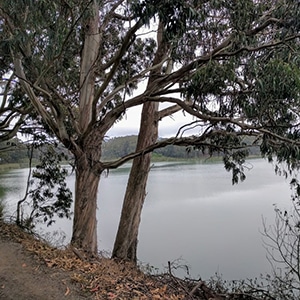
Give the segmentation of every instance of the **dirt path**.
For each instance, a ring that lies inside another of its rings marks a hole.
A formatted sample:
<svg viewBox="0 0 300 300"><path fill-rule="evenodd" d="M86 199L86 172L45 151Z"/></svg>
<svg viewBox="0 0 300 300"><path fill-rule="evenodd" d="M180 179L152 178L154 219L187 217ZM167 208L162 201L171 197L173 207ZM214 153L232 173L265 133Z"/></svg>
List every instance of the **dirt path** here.
<svg viewBox="0 0 300 300"><path fill-rule="evenodd" d="M164 299L180 300L187 299L204 299L213 298L215 294L202 283L195 288L195 281L191 282L177 278L170 274L164 274L153 276L145 274L138 269L134 263L117 261L103 257L90 261L85 258L81 259L75 253L74 249L57 249L31 235L27 234L15 225L5 223L0 221L0 300L97 300L107 300L111 299L122 300L137 299L141 300Z"/></svg>
<svg viewBox="0 0 300 300"><path fill-rule="evenodd" d="M71 282L71 273L58 269L48 268L45 264L40 261L31 253L25 249L21 244L3 236L3 232L1 232L0 237L0 300L34 300L67 299L74 300L93 299L89 297L85 297L80 289Z"/></svg>

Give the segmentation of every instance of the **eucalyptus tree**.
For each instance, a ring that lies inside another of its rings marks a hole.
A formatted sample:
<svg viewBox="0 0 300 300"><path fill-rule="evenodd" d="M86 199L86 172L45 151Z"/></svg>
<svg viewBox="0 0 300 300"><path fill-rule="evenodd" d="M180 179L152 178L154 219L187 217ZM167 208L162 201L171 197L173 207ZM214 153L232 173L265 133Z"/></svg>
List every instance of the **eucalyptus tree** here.
<svg viewBox="0 0 300 300"><path fill-rule="evenodd" d="M156 148L170 144L187 145L226 151L226 166L235 172L236 177L241 174L233 162L231 154L241 163L243 155L229 150L240 147L240 136L246 132L265 137L277 135L279 141L288 140L287 131L291 131L298 104L292 93L298 86L292 87L291 82L296 79L293 72L288 73L291 63L296 67L298 62L286 54L297 37L297 20L294 2L284 1L244 1L240 3L233 1L128 1L123 0L107 1L90 0L48 1L25 0L18 2L3 0L0 5L0 56L6 74L11 74L13 91L21 91L20 100L35 111L35 119L49 131L74 155L76 175L74 219L71 244L93 255L97 250L97 228L96 223L97 193L100 177L104 170L117 167L129 160L141 156L140 161L133 170L142 163L144 182L148 173L149 153ZM110 162L101 161L102 144L109 129L123 116L127 109L144 104L140 137L136 152ZM187 138L181 136L181 130L174 138L156 143L158 120L180 109L195 116L199 130L199 136ZM272 68L272 64L293 77L285 79L283 86L287 93L278 106L271 93L264 89L268 76L263 72L265 64ZM136 249L137 231L141 208L133 218L134 235L122 235L131 249ZM132 179L129 185L141 191L137 205L142 207L145 185L139 185ZM278 123L282 131L272 133L270 122ZM170 103L170 107L159 112L157 107L160 102ZM116 257L135 259L135 252L129 256L126 251ZM141 82L147 80L146 89L134 92ZM149 37L147 31L157 31L157 39ZM282 51L282 57L274 50L279 47ZM272 151L277 144L273 148L265 143L266 149ZM127 217L132 220L132 206ZM289 119L285 119L286 111L290 112ZM121 218L127 218L126 209ZM265 99L271 99L266 106ZM171 96L175 93L182 96Z"/></svg>
<svg viewBox="0 0 300 300"><path fill-rule="evenodd" d="M95 253L97 249L96 228L96 196L100 176L104 169L117 167L121 162L113 164L105 164L101 162L101 145L107 132L129 107L141 104L147 101L144 93L125 102L125 96L130 95L137 86L138 82L147 76L155 50L155 41L148 38L144 39L137 37L137 32L145 23L141 17L133 20L128 1L110 1L104 2L92 0L90 1L49 2L41 1L25 1L18 3L3 0L0 7L1 57L5 72L1 73L2 77L10 73L13 91L22 90L19 98L36 112L36 120L42 124L47 132L51 131L74 155L76 172L75 207L72 243L90 253Z"/></svg>
<svg viewBox="0 0 300 300"><path fill-rule="evenodd" d="M298 147L294 142L298 137L299 90L300 86L298 32L300 25L298 17L299 5L291 1L234 1L172 1L172 5L158 4L154 1L144 1L139 5L140 13L156 8L159 21L157 33L158 45L154 63L163 63L168 56L168 61L163 68L150 72L148 86L156 82L156 90L151 99L153 103L144 103L136 151L148 148L153 149L153 143L157 140L159 119L175 112L180 108L186 110L196 117L196 121L181 128L174 137L164 143L192 146L210 153L222 151L226 170L233 172L233 184L245 179L243 164L248 153L247 148L252 145L246 135L257 136L251 140L257 145L261 145L261 153L271 160L276 154L279 161L299 159L299 155L293 155ZM138 232L143 204L146 196L146 187L150 164L150 153L134 158L125 194L121 217L112 255L118 258L136 261L137 255ZM179 137L186 129L199 127L199 135L184 139ZM176 105L159 111L157 101L167 101Z"/></svg>

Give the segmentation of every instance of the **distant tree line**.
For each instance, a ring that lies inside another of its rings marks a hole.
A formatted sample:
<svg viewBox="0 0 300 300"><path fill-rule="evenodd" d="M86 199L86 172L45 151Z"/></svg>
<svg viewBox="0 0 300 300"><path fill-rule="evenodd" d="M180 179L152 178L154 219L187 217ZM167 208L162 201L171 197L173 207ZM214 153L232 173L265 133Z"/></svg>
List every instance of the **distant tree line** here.
<svg viewBox="0 0 300 300"><path fill-rule="evenodd" d="M135 135L116 137L108 140L104 143L103 150L103 158L107 160L119 158L127 155L134 152L136 148L137 138L139 138ZM185 158L198 157L199 155L199 151L193 149L189 149L182 147L173 145L169 145L164 148L154 150L154 153L167 158ZM200 155L203 156L202 153Z"/></svg>
<svg viewBox="0 0 300 300"><path fill-rule="evenodd" d="M40 159L41 152L45 151L45 149L49 143L45 143L44 145L34 145L31 143L23 141L17 138L14 138L9 140L0 142L0 164L8 164L15 163L19 164L24 163L28 163L29 155L32 156L33 161L37 163ZM65 149L63 145L57 144L55 147L58 153L64 153L67 157L71 158L69 152ZM31 152L31 147L33 147L32 155Z"/></svg>
<svg viewBox="0 0 300 300"><path fill-rule="evenodd" d="M130 136L115 137L105 141L103 147L103 158L106 160L110 160L122 157L134 152L136 147L137 139L137 135L128 135ZM17 138L10 139L12 140L0 142L0 164L15 163L25 163L28 159L28 148L30 145ZM209 156L210 154L202 151L193 147L184 147L173 145L169 145L163 148L157 149L153 152L161 157L169 158L188 159L198 158L201 159ZM249 155L260 155L259 146L251 146L249 149ZM37 148L33 153L33 159L39 160L39 151ZM245 143L250 145L254 142L249 137L245 137ZM59 149L66 154L71 155L64 150L62 145L58 145ZM213 156L221 155L220 153L214 152Z"/></svg>
<svg viewBox="0 0 300 300"><path fill-rule="evenodd" d="M19 163L27 161L28 157L28 149L26 145L20 140L17 138L13 138L13 139L6 141L4 141L0 142L0 164L15 163Z"/></svg>
<svg viewBox="0 0 300 300"><path fill-rule="evenodd" d="M134 152L136 147L137 140L138 136L134 135L126 136L112 138L105 141L103 145L103 158L106 160L114 159L122 157ZM173 145L168 145L168 146L154 150L157 155L168 158L188 159L193 158L202 158L207 157L210 155L207 151L202 152L202 151L193 147L184 147ZM249 149L249 155L260 155L259 146L250 146ZM245 143L249 145L253 144L253 139L245 136ZM216 151L213 155L214 156L220 155ZM161 138L160 141L165 140Z"/></svg>

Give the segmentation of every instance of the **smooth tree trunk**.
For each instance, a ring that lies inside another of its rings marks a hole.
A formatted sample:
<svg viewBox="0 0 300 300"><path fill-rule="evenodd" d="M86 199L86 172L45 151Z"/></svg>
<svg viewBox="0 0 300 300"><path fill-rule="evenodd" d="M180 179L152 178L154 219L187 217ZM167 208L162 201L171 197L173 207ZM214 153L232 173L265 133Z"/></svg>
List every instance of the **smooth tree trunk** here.
<svg viewBox="0 0 300 300"><path fill-rule="evenodd" d="M130 173L126 191L123 204L121 216L113 250L112 257L124 260L129 260L133 262L137 262L137 250L138 234L141 218L141 214L146 194L146 186L150 167L151 157L151 153L140 156L134 159ZM158 132L156 116L158 104L152 102L144 104L142 113L140 130L136 150L138 151L143 149L148 146L153 144L157 139Z"/></svg>
<svg viewBox="0 0 300 300"><path fill-rule="evenodd" d="M73 232L71 242L72 246L76 247L90 255L97 255L97 222L96 218L97 202L97 194L100 177L102 171L99 166L101 155L101 147L103 135L90 125L95 117L95 112L93 105L95 90L95 69L97 65L97 58L99 51L100 44L99 23L99 8L97 0L91 1L87 17L83 22L83 28L85 36L81 60L80 79L79 122L78 126L80 133L78 140L78 144L74 154L75 158L76 177L75 186L75 203L73 225Z"/></svg>
<svg viewBox="0 0 300 300"><path fill-rule="evenodd" d="M122 209L121 216L113 250L112 257L124 260L128 260L136 263L137 259L137 254L138 234L142 210L146 194L146 188L151 160L151 153L148 153L134 159L130 173ZM159 106L157 102L146 102L143 106L140 127L136 149L137 151L141 151L156 142L158 137L158 110ZM164 26L161 21L158 26L157 37L158 48L152 65L157 65L162 62L168 50L168 44L163 36ZM155 88L155 81L158 76L162 75L162 70L158 68L151 71L148 82L147 88L150 90Z"/></svg>

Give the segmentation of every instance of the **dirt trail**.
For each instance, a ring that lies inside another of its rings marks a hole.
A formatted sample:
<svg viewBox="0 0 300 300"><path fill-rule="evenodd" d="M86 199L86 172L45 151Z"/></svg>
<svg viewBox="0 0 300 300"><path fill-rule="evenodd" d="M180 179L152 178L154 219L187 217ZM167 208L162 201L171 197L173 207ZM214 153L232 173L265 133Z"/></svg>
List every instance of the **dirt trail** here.
<svg viewBox="0 0 300 300"><path fill-rule="evenodd" d="M44 264L35 258L34 255L23 248L22 244L13 241L8 239L4 239L0 233L0 300L33 300L68 299L73 300L92 299L84 296L77 286L76 286L71 282L70 273L57 269L53 269L49 268Z"/></svg>
<svg viewBox="0 0 300 300"><path fill-rule="evenodd" d="M61 249L53 248L48 244L21 230L16 225L4 223L0 221L0 300L82 300L91 299L104 300L108 299L123 300L136 299L140 300L165 299L179 300L188 299L202 299L214 298L215 293L202 282L198 283L177 278L171 274L149 275L142 272L133 263L117 261L100 256L96 259L79 259L78 250L71 248Z"/></svg>

